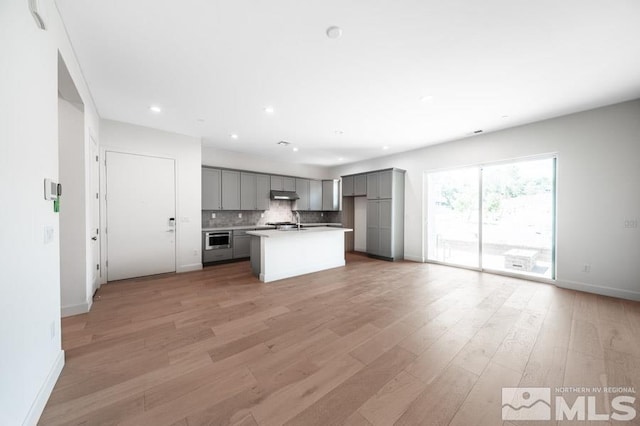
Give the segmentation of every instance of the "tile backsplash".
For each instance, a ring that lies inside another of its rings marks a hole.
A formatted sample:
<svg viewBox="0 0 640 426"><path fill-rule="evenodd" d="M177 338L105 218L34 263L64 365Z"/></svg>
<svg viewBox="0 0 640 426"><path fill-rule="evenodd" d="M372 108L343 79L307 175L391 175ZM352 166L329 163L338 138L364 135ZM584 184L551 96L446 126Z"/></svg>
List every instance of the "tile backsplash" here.
<svg viewBox="0 0 640 426"><path fill-rule="evenodd" d="M202 210L202 228L211 227L237 226L252 225L262 225L273 222L296 222L295 213L291 211L292 202L285 200L271 200L270 205L270 209L265 211L214 211ZM340 212L333 211L329 212L304 212L300 211L301 223L340 223L342 217ZM216 219L211 219L211 213L216 213ZM237 217L239 213L243 214L241 218ZM264 213L264 217L260 216Z"/></svg>

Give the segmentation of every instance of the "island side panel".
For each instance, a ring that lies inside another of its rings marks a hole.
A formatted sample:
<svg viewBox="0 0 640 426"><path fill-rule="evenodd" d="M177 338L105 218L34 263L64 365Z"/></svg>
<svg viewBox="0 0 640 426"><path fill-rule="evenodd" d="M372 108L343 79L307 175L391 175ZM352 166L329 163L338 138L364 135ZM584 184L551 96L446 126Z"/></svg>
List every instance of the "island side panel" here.
<svg viewBox="0 0 640 426"><path fill-rule="evenodd" d="M279 238L262 238L262 273L260 278L263 282L268 282L338 267L345 266L344 239L344 232L321 232L304 234L300 231L294 235L289 235Z"/></svg>

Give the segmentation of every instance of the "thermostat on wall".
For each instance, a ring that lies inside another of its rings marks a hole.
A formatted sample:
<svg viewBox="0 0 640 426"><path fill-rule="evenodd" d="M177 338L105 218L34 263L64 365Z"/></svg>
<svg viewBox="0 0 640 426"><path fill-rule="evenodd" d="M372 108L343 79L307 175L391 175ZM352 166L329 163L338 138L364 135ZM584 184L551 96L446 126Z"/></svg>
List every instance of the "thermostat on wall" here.
<svg viewBox="0 0 640 426"><path fill-rule="evenodd" d="M55 182L50 179L44 179L44 196L45 200L56 200L61 194L61 185Z"/></svg>

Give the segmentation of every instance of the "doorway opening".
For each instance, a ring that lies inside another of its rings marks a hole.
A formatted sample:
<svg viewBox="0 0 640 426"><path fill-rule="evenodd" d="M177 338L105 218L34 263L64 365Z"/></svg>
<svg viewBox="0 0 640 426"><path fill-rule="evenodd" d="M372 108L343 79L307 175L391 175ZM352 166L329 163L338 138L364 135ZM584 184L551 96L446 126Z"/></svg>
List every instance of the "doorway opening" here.
<svg viewBox="0 0 640 426"><path fill-rule="evenodd" d="M545 157L448 170L429 172L427 176L427 261L501 273L550 280L555 280L556 157Z"/></svg>
<svg viewBox="0 0 640 426"><path fill-rule="evenodd" d="M93 244L88 235L93 224L91 217L96 208L88 200L93 182L88 175L89 170L97 170L97 165L91 165L88 160L88 152L86 140L85 105L71 76L62 56L58 52L58 157L59 181L62 186L62 193L59 200L60 250L60 275L61 313L63 317L88 312L91 306L93 294L96 288L95 268L93 251L99 250L99 244Z"/></svg>

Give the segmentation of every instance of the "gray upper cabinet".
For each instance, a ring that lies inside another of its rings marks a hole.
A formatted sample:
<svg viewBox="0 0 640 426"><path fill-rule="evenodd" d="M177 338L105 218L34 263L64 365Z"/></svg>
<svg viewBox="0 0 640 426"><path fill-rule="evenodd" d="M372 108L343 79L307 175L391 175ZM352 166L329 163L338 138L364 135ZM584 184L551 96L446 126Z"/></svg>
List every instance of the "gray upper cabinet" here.
<svg viewBox="0 0 640 426"><path fill-rule="evenodd" d="M270 179L270 189L273 190L277 190L282 191L283 189L283 177L281 176L271 176Z"/></svg>
<svg viewBox="0 0 640 426"><path fill-rule="evenodd" d="M366 191L368 199L385 199L392 198L393 190L393 170L384 170L384 171L369 173L367 174Z"/></svg>
<svg viewBox="0 0 640 426"><path fill-rule="evenodd" d="M256 210L268 210L270 207L270 176L258 174L256 177L256 194L257 198L256 203Z"/></svg>
<svg viewBox="0 0 640 426"><path fill-rule="evenodd" d="M283 190L286 191L296 191L296 179L291 177L283 177Z"/></svg>
<svg viewBox="0 0 640 426"><path fill-rule="evenodd" d="M240 195L241 203L240 210L257 210L257 177L255 174L242 172L241 176Z"/></svg>
<svg viewBox="0 0 640 426"><path fill-rule="evenodd" d="M367 199L379 199L379 186L378 184L379 180L379 176L377 172L367 174Z"/></svg>
<svg viewBox="0 0 640 426"><path fill-rule="evenodd" d="M335 211L339 210L339 180L322 180L322 211Z"/></svg>
<svg viewBox="0 0 640 426"><path fill-rule="evenodd" d="M357 175L350 175L342 177L342 196L367 196L367 182L368 174L359 174ZM371 173L372 177L371 179L375 180L377 182L379 178L376 173ZM374 199L378 197L373 194L370 198ZM377 189L378 183L375 189Z"/></svg>
<svg viewBox="0 0 640 426"><path fill-rule="evenodd" d="M223 170L222 173L222 189L221 187L222 195L222 210L240 210L240 172L235 171Z"/></svg>
<svg viewBox="0 0 640 426"><path fill-rule="evenodd" d="M367 253L386 259L395 260L404 258L404 197L405 171L396 169L390 169L367 174L367 227L366 231L367 243Z"/></svg>
<svg viewBox="0 0 640 426"><path fill-rule="evenodd" d="M296 179L291 177L277 176L271 176L271 190L290 191L296 191Z"/></svg>
<svg viewBox="0 0 640 426"><path fill-rule="evenodd" d="M295 179L295 190L300 198L296 202L295 209L301 211L308 211L310 208L310 181L307 179Z"/></svg>
<svg viewBox="0 0 640 426"><path fill-rule="evenodd" d="M367 175L365 174L359 174L361 175L356 175L354 181L354 196L366 196L367 194Z"/></svg>
<svg viewBox="0 0 640 426"><path fill-rule="evenodd" d="M221 170L202 167L202 210L221 210Z"/></svg>
<svg viewBox="0 0 640 426"><path fill-rule="evenodd" d="M322 200L323 202L322 181L316 180L310 180L309 185L310 190L309 193L309 204L310 202L309 210L314 211L318 211L322 210L323 205Z"/></svg>
<svg viewBox="0 0 640 426"><path fill-rule="evenodd" d="M387 171L382 171L378 173L378 195L380 199L387 199L392 198L393 190L393 170L385 170Z"/></svg>
<svg viewBox="0 0 640 426"><path fill-rule="evenodd" d="M354 180L355 176L351 175L349 176L344 176L342 180L342 195L345 196L351 196L355 195L354 190Z"/></svg>

